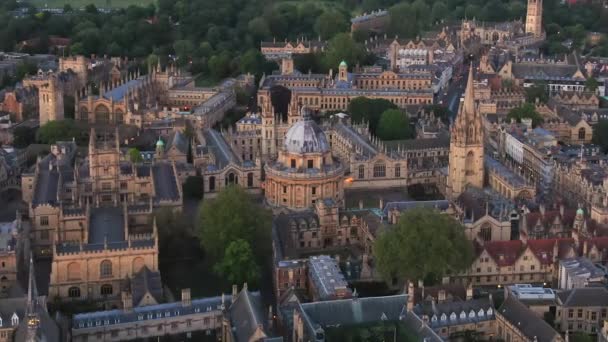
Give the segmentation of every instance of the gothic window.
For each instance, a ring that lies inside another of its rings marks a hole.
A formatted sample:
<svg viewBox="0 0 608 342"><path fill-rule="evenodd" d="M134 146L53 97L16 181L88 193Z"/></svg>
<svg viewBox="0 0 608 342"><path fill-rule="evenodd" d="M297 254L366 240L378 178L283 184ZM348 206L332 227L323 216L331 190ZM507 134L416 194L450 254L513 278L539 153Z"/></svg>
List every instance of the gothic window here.
<svg viewBox="0 0 608 342"><path fill-rule="evenodd" d="M233 184L238 184L238 176L237 176L232 172L230 172L225 180L226 185Z"/></svg>
<svg viewBox="0 0 608 342"><path fill-rule="evenodd" d="M14 327L15 326L19 325L19 318L16 313L13 313L13 314L11 318L11 323Z"/></svg>
<svg viewBox="0 0 608 342"><path fill-rule="evenodd" d="M468 176L472 175L475 173L474 170L474 158L475 156L473 151L469 151L466 157L465 168L465 174Z"/></svg>
<svg viewBox="0 0 608 342"><path fill-rule="evenodd" d="M95 122L98 123L109 123L110 119L110 112L107 106L103 105L98 105L95 109Z"/></svg>
<svg viewBox="0 0 608 342"><path fill-rule="evenodd" d="M483 226L480 231L480 236L483 241L491 241L492 237L492 229L490 225L487 224Z"/></svg>
<svg viewBox="0 0 608 342"><path fill-rule="evenodd" d="M211 192L215 191L215 178L214 176L210 176L209 179L209 191Z"/></svg>
<svg viewBox="0 0 608 342"><path fill-rule="evenodd" d="M112 285L108 284L105 284L101 286L100 293L103 296L112 295L113 290Z"/></svg>
<svg viewBox="0 0 608 342"><path fill-rule="evenodd" d="M254 177L253 173L248 173L247 176L247 186L249 187L253 187L254 183Z"/></svg>
<svg viewBox="0 0 608 342"><path fill-rule="evenodd" d="M396 164L394 170L394 174L395 178L397 178L401 177L401 169L400 164Z"/></svg>
<svg viewBox="0 0 608 342"><path fill-rule="evenodd" d="M378 178L385 177L386 175L386 168L385 164L375 164L373 168L373 176L374 178Z"/></svg>
<svg viewBox="0 0 608 342"><path fill-rule="evenodd" d="M586 135L586 131L585 128L580 128L578 131L578 139L580 140L584 140Z"/></svg>
<svg viewBox="0 0 608 342"><path fill-rule="evenodd" d="M88 109L85 107L81 107L80 110L80 120L84 121L88 121Z"/></svg>
<svg viewBox="0 0 608 342"><path fill-rule="evenodd" d="M112 275L112 264L110 260L105 260L101 262L100 267L100 277L103 278L111 277Z"/></svg>
<svg viewBox="0 0 608 342"><path fill-rule="evenodd" d="M48 226L49 224L49 217L47 216L41 216L40 219L40 225L43 226Z"/></svg>
<svg viewBox="0 0 608 342"><path fill-rule="evenodd" d="M80 296L80 288L78 287L70 287L68 290L68 296L71 298L79 298Z"/></svg>
<svg viewBox="0 0 608 342"><path fill-rule="evenodd" d="M365 166L363 165L359 165L358 170L358 178L360 179L364 179L365 177Z"/></svg>
<svg viewBox="0 0 608 342"><path fill-rule="evenodd" d="M80 264L76 262L73 262L69 264L67 268L67 274L68 280L76 280L80 279Z"/></svg>
<svg viewBox="0 0 608 342"><path fill-rule="evenodd" d="M115 122L118 123L123 123L124 121L124 114L121 109L117 109L115 112Z"/></svg>

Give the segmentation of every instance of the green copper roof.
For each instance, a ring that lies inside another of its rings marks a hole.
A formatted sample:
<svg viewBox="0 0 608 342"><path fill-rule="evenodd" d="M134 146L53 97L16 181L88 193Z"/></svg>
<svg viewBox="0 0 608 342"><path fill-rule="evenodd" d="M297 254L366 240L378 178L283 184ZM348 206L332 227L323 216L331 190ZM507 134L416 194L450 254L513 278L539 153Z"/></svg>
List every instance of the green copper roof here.
<svg viewBox="0 0 608 342"><path fill-rule="evenodd" d="M584 212L582 208L579 208L576 212L577 215L584 215Z"/></svg>
<svg viewBox="0 0 608 342"><path fill-rule="evenodd" d="M156 143L156 146L159 147L163 147L164 145L164 143L160 137Z"/></svg>
<svg viewBox="0 0 608 342"><path fill-rule="evenodd" d="M342 60L339 66L342 67L347 67L347 63L343 60L343 62Z"/></svg>

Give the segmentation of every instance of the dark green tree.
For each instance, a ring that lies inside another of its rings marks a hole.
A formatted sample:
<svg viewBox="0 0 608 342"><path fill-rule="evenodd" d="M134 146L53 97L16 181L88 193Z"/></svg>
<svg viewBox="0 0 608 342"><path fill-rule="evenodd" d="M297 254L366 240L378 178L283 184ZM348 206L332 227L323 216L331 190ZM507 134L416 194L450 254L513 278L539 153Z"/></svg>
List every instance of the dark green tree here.
<svg viewBox="0 0 608 342"><path fill-rule="evenodd" d="M589 91L595 92L599 86L599 82L593 77L588 77L585 83L585 88Z"/></svg>
<svg viewBox="0 0 608 342"><path fill-rule="evenodd" d="M270 251L271 212L257 204L240 186L233 185L223 189L215 199L203 201L199 210L197 225L199 237L203 248L208 256L217 261L222 260L225 252L230 243L239 239L247 241L251 246L255 246L255 252L256 260L264 260Z"/></svg>
<svg viewBox="0 0 608 342"><path fill-rule="evenodd" d="M350 115L353 122L361 122L365 121L369 123L371 132L375 134L378 123L383 112L389 109L397 109L396 105L389 101L384 99L369 99L365 97L358 97L350 101L347 111Z"/></svg>
<svg viewBox="0 0 608 342"><path fill-rule="evenodd" d="M440 280L444 275L461 271L469 267L473 259L473 250L471 242L466 238L463 226L452 217L431 209L411 209L402 214L397 224L381 233L374 244L374 252L377 269L386 280L415 281L424 279L433 282Z"/></svg>
<svg viewBox="0 0 608 342"><path fill-rule="evenodd" d="M254 286L258 283L260 275L260 269L256 262L251 246L248 242L242 239L238 239L229 243L223 256L222 260L214 265L214 271L219 275L228 279L233 284L242 284L246 282L250 285Z"/></svg>
<svg viewBox="0 0 608 342"><path fill-rule="evenodd" d="M412 138L414 132L410 124L408 114L398 109L388 109L382 113L376 131L376 135L383 140L391 140L408 139Z"/></svg>
<svg viewBox="0 0 608 342"><path fill-rule="evenodd" d="M333 37L338 33L348 31L348 23L346 19L343 14L333 11L325 11L322 15L318 16L314 26L315 32L323 39L329 39Z"/></svg>
<svg viewBox="0 0 608 342"><path fill-rule="evenodd" d="M532 126L535 127L543 122L542 116L536 111L534 104L530 103L524 103L524 104L509 111L507 118L510 119L514 119L520 123L523 118L527 118L532 119Z"/></svg>
<svg viewBox="0 0 608 342"><path fill-rule="evenodd" d="M67 120L55 121L50 121L45 124L39 128L37 134L37 138L38 142L45 144L53 144L59 141L63 141L75 139L79 140L81 136L81 130L78 128L73 120L65 119Z"/></svg>
<svg viewBox="0 0 608 342"><path fill-rule="evenodd" d="M35 137L36 133L35 129L29 127L23 126L19 126L13 130L13 143L14 147L19 148L25 148L35 142Z"/></svg>
<svg viewBox="0 0 608 342"><path fill-rule="evenodd" d="M525 88L526 97L526 101L530 103L535 103L537 100L541 103L546 103L548 99L547 85L544 83L537 83L529 87Z"/></svg>
<svg viewBox="0 0 608 342"><path fill-rule="evenodd" d="M189 176L185 181L183 186L183 190L184 196L191 198L200 199L203 197L203 186L204 184L202 176Z"/></svg>
<svg viewBox="0 0 608 342"><path fill-rule="evenodd" d="M593 127L593 135L592 142L600 147L604 153L608 153L608 120L601 120Z"/></svg>
<svg viewBox="0 0 608 342"><path fill-rule="evenodd" d="M332 38L328 43L328 45L324 60L325 67L329 69L337 69L342 60L351 66L363 62L366 58L366 53L363 45L354 41L349 33L339 33Z"/></svg>

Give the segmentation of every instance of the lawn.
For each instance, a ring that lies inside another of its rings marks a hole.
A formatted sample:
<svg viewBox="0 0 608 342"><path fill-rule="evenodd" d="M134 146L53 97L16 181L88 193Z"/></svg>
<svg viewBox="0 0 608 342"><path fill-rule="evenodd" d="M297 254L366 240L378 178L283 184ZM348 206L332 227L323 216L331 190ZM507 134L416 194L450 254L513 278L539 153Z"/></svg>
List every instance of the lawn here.
<svg viewBox="0 0 608 342"><path fill-rule="evenodd" d="M155 3L155 0L28 0L35 6L39 8L63 8L64 4L68 4L77 9L82 8L89 4L93 4L99 8L122 8L127 7L131 5L135 5L146 6L151 3Z"/></svg>

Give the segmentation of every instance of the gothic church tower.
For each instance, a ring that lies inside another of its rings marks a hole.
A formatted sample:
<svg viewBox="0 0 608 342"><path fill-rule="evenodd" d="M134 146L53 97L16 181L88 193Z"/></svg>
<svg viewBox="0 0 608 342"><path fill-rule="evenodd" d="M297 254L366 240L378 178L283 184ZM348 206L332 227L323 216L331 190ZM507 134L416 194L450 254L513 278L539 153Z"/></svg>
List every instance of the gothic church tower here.
<svg viewBox="0 0 608 342"><path fill-rule="evenodd" d="M60 86L59 81L55 75L49 75L48 82L42 85L38 88L39 96L39 117L40 125L43 125L50 121L60 120L64 120L64 108L62 87Z"/></svg>
<svg viewBox="0 0 608 342"><path fill-rule="evenodd" d="M447 183L447 194L449 199L454 199L464 192L467 184L482 189L484 180L484 142L482 117L474 101L473 69L471 64L463 102L461 101L457 116L452 126L451 133L449 163L449 173Z"/></svg>
<svg viewBox="0 0 608 342"><path fill-rule="evenodd" d="M532 34L536 37L540 37L542 33L542 10L543 0L528 0L527 11L526 23L525 28L525 32Z"/></svg>

